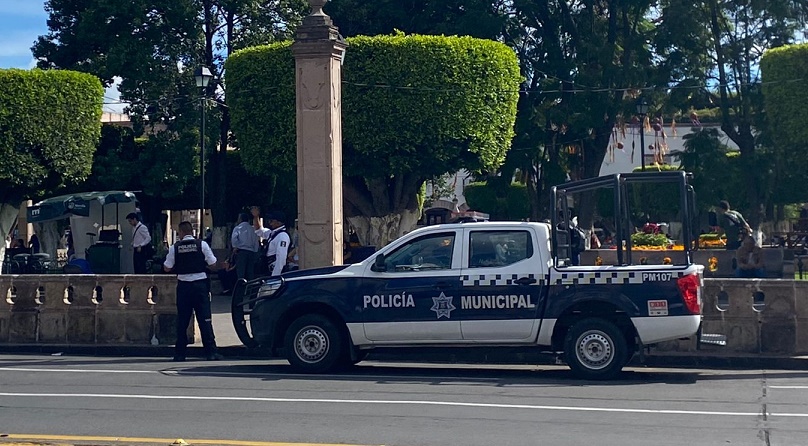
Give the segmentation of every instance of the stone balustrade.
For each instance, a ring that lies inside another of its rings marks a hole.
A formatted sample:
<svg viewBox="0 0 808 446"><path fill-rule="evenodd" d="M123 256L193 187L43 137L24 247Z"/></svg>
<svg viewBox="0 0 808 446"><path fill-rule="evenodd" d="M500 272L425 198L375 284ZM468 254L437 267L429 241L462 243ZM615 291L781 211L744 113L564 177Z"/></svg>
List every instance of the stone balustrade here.
<svg viewBox="0 0 808 446"><path fill-rule="evenodd" d="M52 275L0 275L0 344L103 345L173 345L176 340L176 275ZM188 332L193 334L193 325Z"/></svg>
<svg viewBox="0 0 808 446"><path fill-rule="evenodd" d="M661 343L651 349L653 353L674 351L707 354L716 353L778 355L808 355L808 282L773 279L706 279L703 294L703 333L727 335L727 346L700 344L694 339L672 341Z"/></svg>
<svg viewBox="0 0 808 446"><path fill-rule="evenodd" d="M173 345L176 338L176 276L170 275L1 275L0 283L0 344L13 345L37 344L60 345L120 345L157 346ZM703 332L727 335L727 346L699 344L695 339L668 341L650 348L651 353L677 352L687 354L808 355L808 282L774 279L706 279L703 295ZM188 334L193 335L193 323Z"/></svg>

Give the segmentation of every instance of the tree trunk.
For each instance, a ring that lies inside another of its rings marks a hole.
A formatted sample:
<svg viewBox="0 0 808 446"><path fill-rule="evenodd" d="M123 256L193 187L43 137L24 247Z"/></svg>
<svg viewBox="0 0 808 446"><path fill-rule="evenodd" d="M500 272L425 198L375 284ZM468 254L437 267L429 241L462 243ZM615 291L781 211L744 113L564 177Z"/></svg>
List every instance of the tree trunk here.
<svg viewBox="0 0 808 446"><path fill-rule="evenodd" d="M379 217L356 216L347 218L352 228L355 230L361 244L365 246L374 246L379 249L413 229L420 217L420 211L402 210L398 212Z"/></svg>
<svg viewBox="0 0 808 446"><path fill-rule="evenodd" d="M2 242L0 242L0 259L5 259L5 239L9 234L19 212L19 208L7 203L0 203L0 238L2 238Z"/></svg>

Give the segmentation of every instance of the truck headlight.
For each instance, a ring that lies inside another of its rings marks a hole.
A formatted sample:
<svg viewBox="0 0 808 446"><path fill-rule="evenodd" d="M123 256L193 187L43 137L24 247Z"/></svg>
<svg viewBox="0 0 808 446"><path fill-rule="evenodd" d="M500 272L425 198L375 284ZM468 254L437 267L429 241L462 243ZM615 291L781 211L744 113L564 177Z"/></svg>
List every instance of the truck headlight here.
<svg viewBox="0 0 808 446"><path fill-rule="evenodd" d="M260 298L265 298L270 297L275 294L282 284L282 280L278 279L269 279L262 284L258 292L257 297Z"/></svg>

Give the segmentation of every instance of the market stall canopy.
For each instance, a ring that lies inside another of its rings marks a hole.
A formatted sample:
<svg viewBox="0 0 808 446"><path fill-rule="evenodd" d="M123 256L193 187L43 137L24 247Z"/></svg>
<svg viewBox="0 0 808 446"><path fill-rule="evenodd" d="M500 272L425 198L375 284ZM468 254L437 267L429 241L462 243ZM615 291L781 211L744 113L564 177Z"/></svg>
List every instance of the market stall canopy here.
<svg viewBox="0 0 808 446"><path fill-rule="evenodd" d="M90 215L90 203L96 201L102 206L113 203L127 203L136 201L135 193L127 191L107 191L103 192L90 192L66 195L50 198L39 202L27 208L27 221L30 223L41 222L66 218L73 216L84 216L86 217Z"/></svg>

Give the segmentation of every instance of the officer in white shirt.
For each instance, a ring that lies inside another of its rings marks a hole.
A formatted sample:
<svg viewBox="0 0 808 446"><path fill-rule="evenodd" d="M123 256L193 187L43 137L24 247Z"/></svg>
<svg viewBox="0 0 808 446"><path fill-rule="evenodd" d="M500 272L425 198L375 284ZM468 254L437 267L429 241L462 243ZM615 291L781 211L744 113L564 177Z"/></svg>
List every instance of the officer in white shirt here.
<svg viewBox="0 0 808 446"><path fill-rule="evenodd" d="M133 228L133 236L132 241L134 274L147 274L146 263L150 252L149 247L151 240L150 234L148 228L140 222L137 214L133 212L127 215L126 219Z"/></svg>
<svg viewBox="0 0 808 446"><path fill-rule="evenodd" d="M288 252L291 240L284 224L285 216L281 211L274 211L267 214L268 224L271 231L268 238L269 242L267 253L267 262L270 276L279 276L283 272L286 265Z"/></svg>
<svg viewBox="0 0 808 446"><path fill-rule="evenodd" d="M164 263L164 271L177 273L177 340L175 346L175 355L173 360L178 362L185 361L188 342L187 330L194 312L200 329L206 360L219 360L223 357L218 353L212 326L211 315L210 283L207 274L208 268L216 264L217 260L208 244L204 241L193 238L193 228L190 222L184 221L179 224L178 230L181 240L173 245L169 250Z"/></svg>

